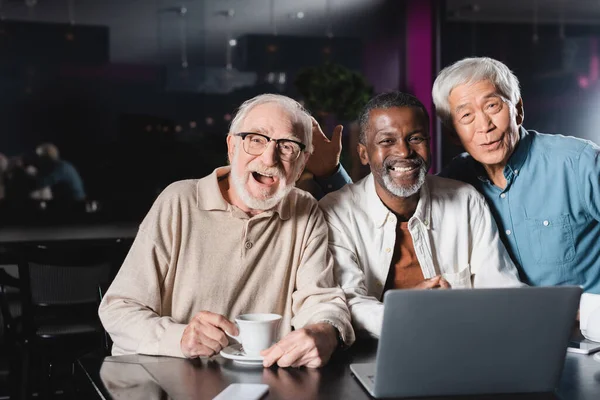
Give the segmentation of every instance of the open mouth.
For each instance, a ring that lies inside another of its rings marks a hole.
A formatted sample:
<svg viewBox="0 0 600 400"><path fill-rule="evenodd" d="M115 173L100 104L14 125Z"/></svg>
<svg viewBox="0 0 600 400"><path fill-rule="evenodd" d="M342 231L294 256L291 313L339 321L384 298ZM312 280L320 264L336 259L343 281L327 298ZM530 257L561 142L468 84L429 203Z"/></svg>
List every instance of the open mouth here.
<svg viewBox="0 0 600 400"><path fill-rule="evenodd" d="M251 173L254 180L261 184L269 186L273 185L275 183L275 179L273 175L266 174L257 172L256 171Z"/></svg>
<svg viewBox="0 0 600 400"><path fill-rule="evenodd" d="M402 163L398 163L390 164L386 165L386 169L391 176L402 179L412 177L419 172L421 165L420 163L408 163L404 162Z"/></svg>
<svg viewBox="0 0 600 400"><path fill-rule="evenodd" d="M405 173L410 172L416 169L417 169L418 166L416 165L412 165L408 166L390 166L386 168L390 171L392 171L398 173Z"/></svg>

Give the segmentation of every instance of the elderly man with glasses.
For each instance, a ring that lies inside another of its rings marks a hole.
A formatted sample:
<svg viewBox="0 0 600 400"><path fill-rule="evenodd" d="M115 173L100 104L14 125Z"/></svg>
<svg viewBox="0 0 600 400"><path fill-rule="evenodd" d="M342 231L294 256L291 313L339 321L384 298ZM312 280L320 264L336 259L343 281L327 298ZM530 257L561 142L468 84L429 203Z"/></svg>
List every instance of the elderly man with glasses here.
<svg viewBox="0 0 600 400"><path fill-rule="evenodd" d="M331 259L327 249L327 226L315 199L305 192L293 187L311 152L311 117L297 102L284 96L267 94L258 96L242 104L231 124L227 142L230 166L219 168L206 178L176 182L169 186L158 198L141 225L134 243L123 265L100 305L99 316L114 342L112 353L116 355L136 353L190 358L217 354L229 343L225 332L236 335L239 331L231 319L243 313L277 313L283 316L279 330L280 341L263 352L263 365L318 367L325 364L338 346L352 344L354 336L343 291L334 284Z"/></svg>

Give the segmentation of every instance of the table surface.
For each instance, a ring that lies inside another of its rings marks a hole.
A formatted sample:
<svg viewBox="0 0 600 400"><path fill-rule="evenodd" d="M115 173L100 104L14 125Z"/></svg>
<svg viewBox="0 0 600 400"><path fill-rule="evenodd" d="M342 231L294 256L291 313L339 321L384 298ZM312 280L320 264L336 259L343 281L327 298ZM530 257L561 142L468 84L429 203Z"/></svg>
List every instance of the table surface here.
<svg viewBox="0 0 600 400"><path fill-rule="evenodd" d="M6 226L0 227L0 245L9 245L57 241L96 240L133 239L137 233L139 224L132 222L115 222L112 223L81 224L30 226L26 225L20 226Z"/></svg>
<svg viewBox="0 0 600 400"><path fill-rule="evenodd" d="M367 340L353 346L348 350L335 355L328 365L320 369L294 369L273 367L265 369L260 366L244 366L218 356L211 359L186 360L174 358L137 355L110 357L86 356L78 361L89 387L100 399L212 399L231 383L264 383L270 385L266 399L370 399L369 395L352 375L348 364L355 362L374 362L377 341ZM544 399L600 400L600 362L595 361L592 356L568 353L557 393L510 395L470 396L469 399Z"/></svg>

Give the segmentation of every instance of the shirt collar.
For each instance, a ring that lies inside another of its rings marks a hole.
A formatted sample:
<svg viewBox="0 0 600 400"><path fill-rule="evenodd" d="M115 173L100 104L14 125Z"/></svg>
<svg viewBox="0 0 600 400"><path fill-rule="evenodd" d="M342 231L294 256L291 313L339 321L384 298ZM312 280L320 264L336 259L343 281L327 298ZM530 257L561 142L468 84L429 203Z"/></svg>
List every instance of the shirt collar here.
<svg viewBox="0 0 600 400"><path fill-rule="evenodd" d="M529 153L532 138L528 131L521 126L520 129L520 138L518 142L505 167L504 172L505 176L511 172L519 171L522 167Z"/></svg>
<svg viewBox="0 0 600 400"><path fill-rule="evenodd" d="M394 217L394 213L387 208L377 194L373 175L371 172L366 179L366 206L376 226L380 228L384 226L388 219ZM420 190L419 195L419 201L414 214L409 220L409 228L414 224L414 220L421 222L426 229L431 229L431 207L430 192L428 184L428 176L425 181Z"/></svg>
<svg viewBox="0 0 600 400"><path fill-rule="evenodd" d="M219 180L226 179L231 170L231 166L227 166L217 168L209 175L199 180L197 184L196 193L197 205L199 209L208 211L212 210L231 211L238 208L227 202L222 196L219 185ZM256 217L270 215L274 212L283 220L287 220L291 217L292 205L290 199L290 193L273 209L259 214Z"/></svg>

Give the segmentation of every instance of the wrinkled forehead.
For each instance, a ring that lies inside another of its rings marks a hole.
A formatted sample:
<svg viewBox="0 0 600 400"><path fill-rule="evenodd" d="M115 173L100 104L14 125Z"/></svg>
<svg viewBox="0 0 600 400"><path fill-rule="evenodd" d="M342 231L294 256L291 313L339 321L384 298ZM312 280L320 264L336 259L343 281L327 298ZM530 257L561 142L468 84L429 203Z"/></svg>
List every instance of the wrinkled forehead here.
<svg viewBox="0 0 600 400"><path fill-rule="evenodd" d="M291 138L304 142L305 140L305 121L302 121L302 113L294 113L284 107L274 103L267 103L258 105L251 109L241 123L241 130L245 132L253 132L260 133L275 138Z"/></svg>

